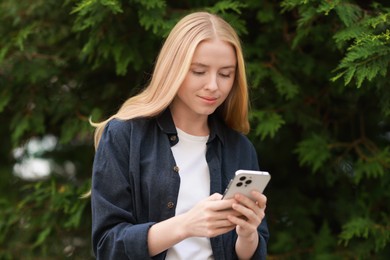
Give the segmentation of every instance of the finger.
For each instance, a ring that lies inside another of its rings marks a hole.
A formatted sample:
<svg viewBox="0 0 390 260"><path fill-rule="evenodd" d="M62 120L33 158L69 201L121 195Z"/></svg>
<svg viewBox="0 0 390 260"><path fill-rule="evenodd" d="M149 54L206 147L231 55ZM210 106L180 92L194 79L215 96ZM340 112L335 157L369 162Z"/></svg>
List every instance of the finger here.
<svg viewBox="0 0 390 260"><path fill-rule="evenodd" d="M206 199L206 200L210 200L212 201L216 200L220 200L222 199L222 195L218 193L215 193L213 194Z"/></svg>
<svg viewBox="0 0 390 260"><path fill-rule="evenodd" d="M248 221L258 221L258 216L262 215L261 214L260 209L258 208L254 202L254 206L255 204L254 209L247 207L246 206L241 204L236 203L234 204L233 205L233 209L240 213L242 215L241 219L244 219ZM234 216L233 214L232 216Z"/></svg>
<svg viewBox="0 0 390 260"><path fill-rule="evenodd" d="M228 216L243 217L245 217L242 213L238 211L233 209L232 207L230 210L227 210L219 212L218 213L216 216L216 220L227 220L228 218Z"/></svg>
<svg viewBox="0 0 390 260"><path fill-rule="evenodd" d="M256 204L259 208L261 210L265 211L266 207L266 204L260 205L259 205L257 201Z"/></svg>
<svg viewBox="0 0 390 260"><path fill-rule="evenodd" d="M236 194L235 197L236 200L240 203L246 207L251 209L254 210L257 208L258 208L258 206L255 201L241 194Z"/></svg>
<svg viewBox="0 0 390 260"><path fill-rule="evenodd" d="M221 220L219 220L215 222L212 224L212 228L218 228L216 229L225 228L230 228L235 226L235 224L230 221L228 217L228 215L225 219Z"/></svg>
<svg viewBox="0 0 390 260"><path fill-rule="evenodd" d="M236 228L236 224L231 222L228 218L226 218L223 220L214 221L210 223L205 223L205 229L207 234L203 234L208 237L213 236L225 233L232 230Z"/></svg>
<svg viewBox="0 0 390 260"><path fill-rule="evenodd" d="M229 221L237 226L239 226L244 229L250 229L252 226L250 222L249 223L245 217L241 217L229 216Z"/></svg>
<svg viewBox="0 0 390 260"><path fill-rule="evenodd" d="M265 213L263 209L259 208L253 201L252 206L254 206L250 208L244 205L240 204L233 204L233 209L242 214L241 220L242 219L246 221L246 222L251 224L255 226L258 226L261 222L264 217L265 217Z"/></svg>
<svg viewBox="0 0 390 260"><path fill-rule="evenodd" d="M211 205L210 203L210 209L215 211L219 211L230 210L232 207L233 203L237 203L238 202L234 199L226 199L228 200L223 200L213 201Z"/></svg>
<svg viewBox="0 0 390 260"><path fill-rule="evenodd" d="M254 191L253 190L252 195L255 199L256 203L260 208L264 208L264 210L267 202L267 198L264 194Z"/></svg>
<svg viewBox="0 0 390 260"><path fill-rule="evenodd" d="M210 238L213 237L223 234L224 234L235 229L237 225L233 224L232 225L225 227L215 229L211 230L208 231L205 235L205 236Z"/></svg>

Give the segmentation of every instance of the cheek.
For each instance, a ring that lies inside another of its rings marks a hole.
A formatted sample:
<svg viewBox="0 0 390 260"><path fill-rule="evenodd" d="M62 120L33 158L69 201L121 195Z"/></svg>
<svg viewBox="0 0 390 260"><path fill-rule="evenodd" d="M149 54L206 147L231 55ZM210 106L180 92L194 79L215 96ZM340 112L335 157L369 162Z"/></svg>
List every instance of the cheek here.
<svg viewBox="0 0 390 260"><path fill-rule="evenodd" d="M192 92L198 88L199 82L200 84L199 78L195 78L195 77L188 74L182 83L179 90L180 91L188 93Z"/></svg>
<svg viewBox="0 0 390 260"><path fill-rule="evenodd" d="M182 83L179 89L177 94L180 95L187 95L185 94L191 91L191 81L189 77L187 76L183 82Z"/></svg>
<svg viewBox="0 0 390 260"><path fill-rule="evenodd" d="M233 87L234 82L233 82L229 84L224 88L223 87L223 91L220 92L224 93L221 95L223 95L223 99L222 103L225 102L232 93L234 90L233 91L234 85Z"/></svg>
<svg viewBox="0 0 390 260"><path fill-rule="evenodd" d="M188 92L187 92L185 87L182 86L182 88L181 86L177 93L177 97L184 101L185 100L187 99Z"/></svg>
<svg viewBox="0 0 390 260"><path fill-rule="evenodd" d="M224 96L227 97L232 90L233 88L234 80L230 80L232 81L224 82L224 83L220 89Z"/></svg>

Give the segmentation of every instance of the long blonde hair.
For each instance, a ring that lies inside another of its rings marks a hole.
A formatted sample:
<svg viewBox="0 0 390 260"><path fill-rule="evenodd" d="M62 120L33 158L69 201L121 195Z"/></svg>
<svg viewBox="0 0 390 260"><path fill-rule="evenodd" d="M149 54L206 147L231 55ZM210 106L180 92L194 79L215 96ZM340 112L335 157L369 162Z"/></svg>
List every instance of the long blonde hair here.
<svg viewBox="0 0 390 260"><path fill-rule="evenodd" d="M230 43L235 49L237 61L237 66L236 75L233 87L228 97L218 110L221 112L222 117L227 125L238 132L249 133L248 110L248 92L244 61L240 41L234 29L225 21L216 15L205 12L195 12L184 17L173 28L167 38L159 54L150 83L141 93L126 100L117 112L106 120L99 123L90 123L96 127L94 138L95 148L97 148L104 128L109 121L114 118L122 120L126 120L139 117L149 117L157 115L167 108L173 100L185 77L190 67L195 50L199 43L205 40L216 38Z"/></svg>

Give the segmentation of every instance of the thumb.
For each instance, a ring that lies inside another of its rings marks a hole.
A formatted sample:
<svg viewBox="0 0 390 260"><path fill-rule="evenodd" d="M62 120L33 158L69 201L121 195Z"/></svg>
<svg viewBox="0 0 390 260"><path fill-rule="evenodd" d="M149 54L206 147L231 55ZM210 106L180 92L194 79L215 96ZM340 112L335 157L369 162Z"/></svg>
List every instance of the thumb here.
<svg viewBox="0 0 390 260"><path fill-rule="evenodd" d="M215 201L216 200L221 200L223 196L222 195L218 193L216 193L212 194L211 196L209 196L207 200Z"/></svg>

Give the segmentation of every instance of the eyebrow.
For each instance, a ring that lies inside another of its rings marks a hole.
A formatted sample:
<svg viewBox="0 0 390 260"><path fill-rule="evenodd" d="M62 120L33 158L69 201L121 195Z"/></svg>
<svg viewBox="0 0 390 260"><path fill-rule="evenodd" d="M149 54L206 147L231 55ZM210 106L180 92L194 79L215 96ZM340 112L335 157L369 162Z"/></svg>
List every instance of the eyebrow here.
<svg viewBox="0 0 390 260"><path fill-rule="evenodd" d="M191 63L191 66L195 66L204 67L206 68L210 66L207 65L202 63L196 62L195 63ZM225 66L220 69L230 69L230 68L234 69L237 67L234 65L227 65L229 66Z"/></svg>

